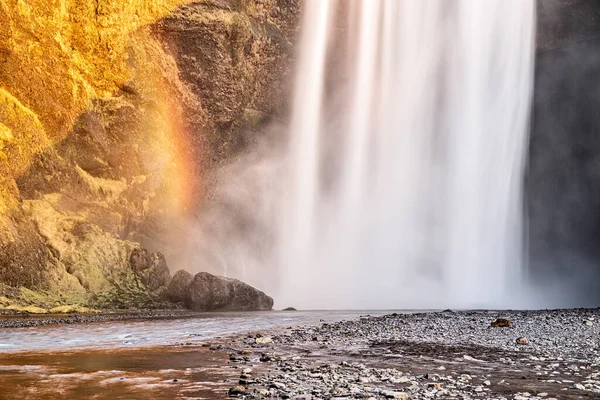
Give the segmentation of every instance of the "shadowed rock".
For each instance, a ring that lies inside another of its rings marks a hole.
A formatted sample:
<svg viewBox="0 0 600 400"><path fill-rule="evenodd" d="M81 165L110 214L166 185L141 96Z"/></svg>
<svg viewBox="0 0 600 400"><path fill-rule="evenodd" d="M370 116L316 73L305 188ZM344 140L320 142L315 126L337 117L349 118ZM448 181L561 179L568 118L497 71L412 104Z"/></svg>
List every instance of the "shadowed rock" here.
<svg viewBox="0 0 600 400"><path fill-rule="evenodd" d="M167 295L168 299L174 302L183 302L184 300L189 286L193 280L193 276L188 272L184 270L180 270L175 273L168 287L167 291Z"/></svg>
<svg viewBox="0 0 600 400"><path fill-rule="evenodd" d="M160 288L165 288L169 285L171 278L170 272L164 255L160 253L151 253L150 258L151 266L149 271L147 285L149 290L154 291L158 290Z"/></svg>
<svg viewBox="0 0 600 400"><path fill-rule="evenodd" d="M215 276L205 272L201 272L196 275L188 288L185 298L185 304L187 308L196 311L268 311L272 309L273 303L273 299L262 292L238 280Z"/></svg>
<svg viewBox="0 0 600 400"><path fill-rule="evenodd" d="M153 292L161 288L165 288L168 286L171 279L170 272L164 255L160 253L151 253L142 248L135 248L130 255L130 264L133 271L137 274L144 285L146 285L149 290Z"/></svg>

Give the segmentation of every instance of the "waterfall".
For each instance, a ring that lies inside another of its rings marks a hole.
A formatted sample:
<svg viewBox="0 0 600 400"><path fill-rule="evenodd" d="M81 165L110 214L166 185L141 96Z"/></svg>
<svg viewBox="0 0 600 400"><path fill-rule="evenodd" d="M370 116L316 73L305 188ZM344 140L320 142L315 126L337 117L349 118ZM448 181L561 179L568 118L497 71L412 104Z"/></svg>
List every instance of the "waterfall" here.
<svg viewBox="0 0 600 400"><path fill-rule="evenodd" d="M278 304L306 308L440 308L507 307L520 305L525 270L523 252L523 184L533 77L535 12L535 0L305 0L287 158L280 172L286 176L277 225Z"/></svg>

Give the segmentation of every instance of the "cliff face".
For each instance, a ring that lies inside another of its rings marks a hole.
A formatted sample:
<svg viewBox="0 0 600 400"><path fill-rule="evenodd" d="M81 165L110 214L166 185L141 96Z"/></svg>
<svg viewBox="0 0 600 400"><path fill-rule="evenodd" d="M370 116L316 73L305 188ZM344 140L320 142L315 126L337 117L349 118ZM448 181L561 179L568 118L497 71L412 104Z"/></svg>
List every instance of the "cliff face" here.
<svg viewBox="0 0 600 400"><path fill-rule="evenodd" d="M550 295L550 300L558 300L561 306L597 306L600 299L597 283L600 276L600 248L598 244L600 237L600 138L598 134L600 101L600 70L600 3L594 0L538 0L538 48L536 60L535 93L527 180L530 260L532 280Z"/></svg>
<svg viewBox="0 0 600 400"><path fill-rule="evenodd" d="M185 221L211 189L211 170L248 143L262 122L277 115L282 109L292 41L295 33L298 4L289 0L202 1L177 8L184 0L136 0L128 2L113 0L0 0L0 293L0 306L26 306L33 303L49 308L65 304L98 306L163 305L160 286L149 288L132 255L144 247L167 254L167 261L179 269L186 250L176 245L185 229ZM156 264L142 270L149 271L163 266Z"/></svg>

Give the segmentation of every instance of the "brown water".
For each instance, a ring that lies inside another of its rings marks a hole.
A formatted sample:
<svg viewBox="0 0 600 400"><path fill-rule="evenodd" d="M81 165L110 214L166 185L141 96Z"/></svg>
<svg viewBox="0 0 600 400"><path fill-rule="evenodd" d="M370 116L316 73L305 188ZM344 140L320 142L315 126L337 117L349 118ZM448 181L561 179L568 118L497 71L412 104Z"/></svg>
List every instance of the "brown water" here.
<svg viewBox="0 0 600 400"><path fill-rule="evenodd" d="M162 348L119 350L115 351L103 350L83 351L63 353L33 353L0 355L0 399L44 399L174 399L223 398L228 388L232 386L240 372L230 368L222 368L227 361L227 354L222 352L212 352L205 348L172 346Z"/></svg>

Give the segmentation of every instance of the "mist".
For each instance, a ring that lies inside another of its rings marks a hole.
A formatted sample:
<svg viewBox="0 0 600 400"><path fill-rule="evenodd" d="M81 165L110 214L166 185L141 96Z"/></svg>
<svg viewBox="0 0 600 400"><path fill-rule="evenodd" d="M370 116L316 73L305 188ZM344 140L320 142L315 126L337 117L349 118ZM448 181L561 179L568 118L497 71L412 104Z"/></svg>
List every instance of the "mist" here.
<svg viewBox="0 0 600 400"><path fill-rule="evenodd" d="M537 308L585 303L585 299L570 296L580 282L595 275L589 270L568 281L529 254L531 228L525 198L525 177L531 121L534 67L535 1L492 1L475 6L472 2L408 1L306 2L297 61L293 104L289 120L267 127L268 134L216 174L218 182L191 235L195 244L195 268L243 280L273 295L277 306L322 309L490 308Z"/></svg>

